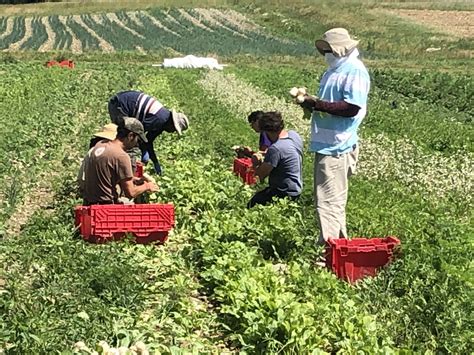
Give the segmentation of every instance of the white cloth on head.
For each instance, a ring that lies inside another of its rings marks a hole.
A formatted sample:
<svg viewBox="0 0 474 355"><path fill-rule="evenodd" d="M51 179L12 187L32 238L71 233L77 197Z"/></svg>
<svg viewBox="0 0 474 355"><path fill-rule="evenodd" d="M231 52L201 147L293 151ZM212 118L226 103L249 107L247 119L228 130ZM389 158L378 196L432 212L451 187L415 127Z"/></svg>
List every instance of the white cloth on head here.
<svg viewBox="0 0 474 355"><path fill-rule="evenodd" d="M334 69L340 66L347 61L353 59L351 58L356 58L359 56L359 52L357 48L355 48L350 54L344 57L336 57L334 54L330 53L326 53L325 55L325 59L328 65L331 69Z"/></svg>

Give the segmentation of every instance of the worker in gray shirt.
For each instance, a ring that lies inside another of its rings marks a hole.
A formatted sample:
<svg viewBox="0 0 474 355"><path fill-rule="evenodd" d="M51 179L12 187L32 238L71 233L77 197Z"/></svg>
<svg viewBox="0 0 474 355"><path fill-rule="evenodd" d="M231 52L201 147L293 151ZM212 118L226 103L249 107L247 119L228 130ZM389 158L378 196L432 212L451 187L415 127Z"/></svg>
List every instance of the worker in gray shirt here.
<svg viewBox="0 0 474 355"><path fill-rule="evenodd" d="M261 131L265 133L272 143L266 152L265 157L262 163L255 166L255 174L261 181L269 176L269 186L263 190L256 193L249 202L247 207L251 208L257 204L265 205L272 202L274 198L283 198L288 197L294 201L301 195L303 184L302 177L303 143L301 138L296 131L284 130L284 123L280 112L265 112L259 120L259 127Z"/></svg>

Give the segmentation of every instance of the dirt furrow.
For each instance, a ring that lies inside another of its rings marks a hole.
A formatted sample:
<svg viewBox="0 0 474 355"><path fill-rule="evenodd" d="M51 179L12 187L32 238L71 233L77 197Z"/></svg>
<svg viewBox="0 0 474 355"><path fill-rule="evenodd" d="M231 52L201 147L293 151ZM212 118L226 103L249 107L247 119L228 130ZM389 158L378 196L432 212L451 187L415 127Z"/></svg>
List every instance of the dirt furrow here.
<svg viewBox="0 0 474 355"><path fill-rule="evenodd" d="M106 53L116 52L113 46L103 38L96 34L94 30L87 26L79 15L75 15L71 17L75 22L85 29L89 34L99 42L99 46L102 51Z"/></svg>
<svg viewBox="0 0 474 355"><path fill-rule="evenodd" d="M46 29L47 34L48 38L38 49L39 52L45 52L53 50L53 48L56 38L56 34L52 28L49 22L49 18L47 17L42 17L41 20Z"/></svg>
<svg viewBox="0 0 474 355"><path fill-rule="evenodd" d="M8 51L15 51L19 50L24 43L31 37L33 32L32 29L32 24L33 18L29 17L25 19L25 32L23 37L18 41L14 43L10 44L10 46L5 50Z"/></svg>

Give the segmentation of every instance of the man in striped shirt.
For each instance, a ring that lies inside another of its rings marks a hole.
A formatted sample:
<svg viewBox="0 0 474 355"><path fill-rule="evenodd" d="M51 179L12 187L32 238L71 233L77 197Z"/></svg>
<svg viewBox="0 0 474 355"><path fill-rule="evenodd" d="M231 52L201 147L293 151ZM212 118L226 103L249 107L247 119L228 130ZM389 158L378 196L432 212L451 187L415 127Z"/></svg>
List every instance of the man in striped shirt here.
<svg viewBox="0 0 474 355"><path fill-rule="evenodd" d="M182 113L177 112L173 110L169 110L161 104L158 100L151 96L139 91L124 91L116 94L109 100L108 107L109 112L112 122L119 125L123 117L134 117L141 122L147 135L148 143L144 143L140 144L141 158L144 163L147 163L150 159L153 163L156 174L161 174L162 170L153 147L153 143L157 136L164 132L175 132L179 135L188 128L189 122L187 117Z"/></svg>
<svg viewBox="0 0 474 355"><path fill-rule="evenodd" d="M348 179L355 171L359 148L357 131L361 122L366 115L368 94L370 87L370 78L364 65L358 58L359 53L357 48L358 42L350 37L348 31L342 28L335 28L324 33L322 39L315 42L316 49L325 57L328 67L321 80L318 94L319 98L307 95L301 105L312 112L310 151L315 153L314 174L314 188L317 214L320 227L320 235L319 242L323 243L332 238L347 238L346 221L346 206L348 194Z"/></svg>

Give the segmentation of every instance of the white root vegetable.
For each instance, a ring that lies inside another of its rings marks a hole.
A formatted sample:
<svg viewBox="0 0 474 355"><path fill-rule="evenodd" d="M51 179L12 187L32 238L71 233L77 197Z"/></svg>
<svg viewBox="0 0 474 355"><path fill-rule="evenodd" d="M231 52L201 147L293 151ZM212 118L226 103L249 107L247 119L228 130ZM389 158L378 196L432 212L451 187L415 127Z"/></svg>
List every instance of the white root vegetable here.
<svg viewBox="0 0 474 355"><path fill-rule="evenodd" d="M305 87L302 87L298 89L298 93L297 96L303 95L303 96L307 94L307 91Z"/></svg>
<svg viewBox="0 0 474 355"><path fill-rule="evenodd" d="M86 347L86 344L83 342L81 341L79 341L75 343L74 347L78 349L81 349Z"/></svg>
<svg viewBox="0 0 474 355"><path fill-rule="evenodd" d="M295 98L301 95L303 95L303 96L307 94L307 91L305 87L299 87L301 88L295 87L293 87L289 92L290 95Z"/></svg>
<svg viewBox="0 0 474 355"><path fill-rule="evenodd" d="M155 184L156 184L156 182L154 178L148 174L147 173L143 173L143 177L146 181L151 182Z"/></svg>
<svg viewBox="0 0 474 355"><path fill-rule="evenodd" d="M119 350L116 348L111 348L106 355L120 355Z"/></svg>
<svg viewBox="0 0 474 355"><path fill-rule="evenodd" d="M97 352L101 354L106 354L110 349L110 347L106 341L99 341L99 342L96 348Z"/></svg>
<svg viewBox="0 0 474 355"><path fill-rule="evenodd" d="M296 101L301 104L302 103L305 101L305 96L303 95L299 95L296 97Z"/></svg>
<svg viewBox="0 0 474 355"><path fill-rule="evenodd" d="M294 97L296 97L298 95L299 89L297 87L293 87L289 92L290 95Z"/></svg>
<svg viewBox="0 0 474 355"><path fill-rule="evenodd" d="M141 355L148 355L149 352L148 351L146 346L143 342L139 341L135 343L135 347L137 348L137 353Z"/></svg>

